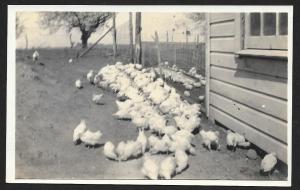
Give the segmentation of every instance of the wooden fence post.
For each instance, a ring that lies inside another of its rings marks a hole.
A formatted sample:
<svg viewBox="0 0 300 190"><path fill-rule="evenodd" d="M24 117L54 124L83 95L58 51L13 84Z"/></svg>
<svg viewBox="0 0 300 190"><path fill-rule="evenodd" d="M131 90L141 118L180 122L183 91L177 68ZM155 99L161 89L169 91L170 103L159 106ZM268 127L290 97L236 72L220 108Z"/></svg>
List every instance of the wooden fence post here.
<svg viewBox="0 0 300 190"><path fill-rule="evenodd" d="M157 52L157 58L158 64L160 75L162 74L161 61L160 49L159 44L159 39L157 31L155 31L155 41Z"/></svg>
<svg viewBox="0 0 300 190"><path fill-rule="evenodd" d="M130 46L130 62L133 63L134 61L134 54L133 39L133 31L132 18L132 14L133 13L129 12L129 30Z"/></svg>
<svg viewBox="0 0 300 190"><path fill-rule="evenodd" d="M141 46L141 29L142 31L141 24L141 12L137 12L136 15L136 20L135 37L135 63L141 64L141 54L142 56L141 51L142 51Z"/></svg>
<svg viewBox="0 0 300 190"><path fill-rule="evenodd" d="M113 48L114 58L116 58L117 54L117 41L116 37L117 39L116 25L115 21L116 15L116 13L114 13L113 18L113 31L112 29L113 35Z"/></svg>
<svg viewBox="0 0 300 190"><path fill-rule="evenodd" d="M27 51L28 49L28 37L26 33L25 35L25 47Z"/></svg>
<svg viewBox="0 0 300 190"><path fill-rule="evenodd" d="M166 33L166 41L168 47L169 44L169 39L168 30Z"/></svg>

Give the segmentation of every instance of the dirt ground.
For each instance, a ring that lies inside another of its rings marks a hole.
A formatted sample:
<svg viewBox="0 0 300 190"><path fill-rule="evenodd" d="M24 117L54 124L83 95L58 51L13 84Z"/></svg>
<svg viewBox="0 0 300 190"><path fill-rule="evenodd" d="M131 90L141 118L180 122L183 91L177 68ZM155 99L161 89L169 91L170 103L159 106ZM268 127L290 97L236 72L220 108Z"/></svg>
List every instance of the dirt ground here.
<svg viewBox="0 0 300 190"><path fill-rule="evenodd" d="M29 57L33 52L17 51L16 70L17 95L16 102L16 178L27 179L145 179L140 171L143 159L139 158L120 163L106 159L102 153L103 146L91 150L82 145L75 146L72 141L73 130L82 119L86 119L88 127L94 130L101 130L103 134L102 141L104 143L109 140L116 143L122 140L136 139L137 133L135 127L128 121L115 120L111 115L118 110L115 103L116 97L112 92L104 91L89 84L85 79L86 73L91 69L98 71L101 67L113 62L113 58L102 51L95 55L88 55L69 64L68 59L75 55L75 51L60 49L38 50L41 57L40 61L43 65L33 64ZM193 140L196 150L196 156L189 156L189 166L183 173L176 175L173 179L228 179L251 180L286 180L286 175L277 170L269 177L260 175L259 170L261 158L254 160L247 159L245 155L247 150L239 149L235 152L227 151L225 140L225 131L211 124L204 118L201 127L205 129L221 130L221 150L209 152L201 146L201 139L198 133ZM92 93L104 93L105 105L96 105L91 102ZM78 78L83 79L83 89L79 90L73 85Z"/></svg>

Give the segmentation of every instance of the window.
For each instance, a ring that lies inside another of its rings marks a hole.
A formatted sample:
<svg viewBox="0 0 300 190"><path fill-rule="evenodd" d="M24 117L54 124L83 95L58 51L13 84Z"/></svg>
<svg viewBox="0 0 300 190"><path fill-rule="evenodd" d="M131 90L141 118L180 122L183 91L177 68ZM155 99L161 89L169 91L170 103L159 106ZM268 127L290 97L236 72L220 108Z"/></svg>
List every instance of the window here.
<svg viewBox="0 0 300 190"><path fill-rule="evenodd" d="M288 13L247 13L245 19L245 49L258 49L287 50L288 17Z"/></svg>

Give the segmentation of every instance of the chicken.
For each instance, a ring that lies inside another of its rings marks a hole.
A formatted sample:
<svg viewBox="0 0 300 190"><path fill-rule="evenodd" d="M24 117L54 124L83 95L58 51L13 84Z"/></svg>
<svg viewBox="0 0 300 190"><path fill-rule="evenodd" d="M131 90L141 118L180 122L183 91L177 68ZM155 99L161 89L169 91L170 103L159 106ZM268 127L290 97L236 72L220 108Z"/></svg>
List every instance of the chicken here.
<svg viewBox="0 0 300 190"><path fill-rule="evenodd" d="M212 147L212 145L218 150L220 149L219 138L219 132L217 131L206 131L202 130L200 131L200 135L202 138L202 142L205 147L210 151Z"/></svg>
<svg viewBox="0 0 300 190"><path fill-rule="evenodd" d="M105 143L103 152L106 157L110 159L115 160L117 159L117 156L115 152L115 147L113 143L109 141Z"/></svg>
<svg viewBox="0 0 300 190"><path fill-rule="evenodd" d="M139 70L143 70L141 69L143 68L141 64L135 64L135 68Z"/></svg>
<svg viewBox="0 0 300 190"><path fill-rule="evenodd" d="M75 84L76 88L80 89L83 88L82 83L80 79L77 79L75 82Z"/></svg>
<svg viewBox="0 0 300 190"><path fill-rule="evenodd" d="M178 130L177 127L173 126L167 126L163 128L162 133L164 134L171 135L175 134Z"/></svg>
<svg viewBox="0 0 300 190"><path fill-rule="evenodd" d="M176 108L177 107L181 104L180 95L177 94L175 89L173 88L172 87L170 94L168 98L160 104L159 108L163 113L167 113L172 109Z"/></svg>
<svg viewBox="0 0 300 190"><path fill-rule="evenodd" d="M73 59L69 59L68 62L71 63L73 62Z"/></svg>
<svg viewBox="0 0 300 190"><path fill-rule="evenodd" d="M141 170L141 171L143 174L144 175L150 179L156 180L157 178L158 180L159 166L156 162L156 161L152 159L148 153L146 155L145 153L143 164Z"/></svg>
<svg viewBox="0 0 300 190"><path fill-rule="evenodd" d="M190 95L190 91L184 91L184 96L189 97L190 97L191 93Z"/></svg>
<svg viewBox="0 0 300 190"><path fill-rule="evenodd" d="M95 82L94 81L94 79L95 75L93 70L90 70L87 75L87 80L91 83Z"/></svg>
<svg viewBox="0 0 300 190"><path fill-rule="evenodd" d="M183 86L186 88L184 89L191 90L193 89L193 85L192 85L188 83L184 83Z"/></svg>
<svg viewBox="0 0 300 190"><path fill-rule="evenodd" d="M36 63L39 59L39 53L35 50L32 56L33 62Z"/></svg>
<svg viewBox="0 0 300 190"><path fill-rule="evenodd" d="M246 141L244 136L237 133L231 132L233 131L228 130L227 133L226 141L227 143L227 147L230 149L235 150L237 146L247 147L250 146L250 142L248 142Z"/></svg>
<svg viewBox="0 0 300 190"><path fill-rule="evenodd" d="M175 170L177 174L182 172L186 167L187 169L188 163L188 156L185 151L178 149L180 150L176 150L175 154L176 166L177 164L176 170Z"/></svg>
<svg viewBox="0 0 300 190"><path fill-rule="evenodd" d="M175 174L176 164L175 158L172 156L168 156L170 157L165 158L161 163L159 171L159 176L165 179L171 179L171 177Z"/></svg>
<svg viewBox="0 0 300 190"><path fill-rule="evenodd" d="M236 134L231 131L232 130L227 130L227 134L226 138L227 148L230 149L235 150L237 145L236 138Z"/></svg>
<svg viewBox="0 0 300 190"><path fill-rule="evenodd" d="M124 154L125 150L126 144L124 141L120 141L122 142L119 142L117 146L115 151L118 157L119 157ZM120 162L120 159L119 160Z"/></svg>
<svg viewBox="0 0 300 190"><path fill-rule="evenodd" d="M149 128L154 132L159 133L157 134L162 134L163 131L166 126L166 121L164 117L158 114L153 114L151 118L149 118Z"/></svg>
<svg viewBox="0 0 300 190"><path fill-rule="evenodd" d="M201 82L197 82L193 83L194 87L198 88L201 87Z"/></svg>
<svg viewBox="0 0 300 190"><path fill-rule="evenodd" d="M93 147L98 144L99 144L99 141L102 136L102 134L100 130L99 130L95 132L93 132L88 129L80 138L80 139L84 144L85 142L85 145L89 147Z"/></svg>
<svg viewBox="0 0 300 190"><path fill-rule="evenodd" d="M164 153L170 152L169 151L170 143L170 139L169 139L166 137L162 139L159 138L153 135L152 135L148 138L149 151L151 154Z"/></svg>
<svg viewBox="0 0 300 190"><path fill-rule="evenodd" d="M205 96L200 96L197 98L201 101L203 101L205 98Z"/></svg>
<svg viewBox="0 0 300 190"><path fill-rule="evenodd" d="M92 101L96 104L104 104L102 100L101 102L101 100L103 96L103 94L93 94Z"/></svg>
<svg viewBox="0 0 300 190"><path fill-rule="evenodd" d="M80 139L83 134L87 131L87 127L85 121L86 120L81 120L80 124L78 125L77 126L74 130L73 135L73 140L74 144L78 144L80 143Z"/></svg>
<svg viewBox="0 0 300 190"><path fill-rule="evenodd" d="M146 136L147 135L145 135L143 130L139 129L139 134L136 140L136 141L140 143L142 148L142 153L144 154L146 150L147 146L147 142L148 140Z"/></svg>
<svg viewBox="0 0 300 190"><path fill-rule="evenodd" d="M119 110L126 110L130 108L133 104L133 102L131 100L127 99L126 101L122 102L117 100L115 101Z"/></svg>
<svg viewBox="0 0 300 190"><path fill-rule="evenodd" d="M277 160L276 156L277 156L275 152L273 152L271 153L266 155L261 162L261 172L270 174L276 165L277 164Z"/></svg>
<svg viewBox="0 0 300 190"><path fill-rule="evenodd" d="M188 130L186 131L193 132L198 126L199 128L201 120L199 116L194 114L193 115L187 114L183 114L180 116L175 116L174 119L178 127L181 129Z"/></svg>
<svg viewBox="0 0 300 190"><path fill-rule="evenodd" d="M166 91L163 87L159 86L155 86L157 87L150 93L149 98L154 104L158 105L160 104L169 97L169 95L168 91Z"/></svg>
<svg viewBox="0 0 300 190"><path fill-rule="evenodd" d="M192 138L195 136L189 132L184 130L181 130L175 133L175 134L171 136L172 140L173 140L171 144L170 151L173 152L179 150L181 150L189 152L189 153L194 155L195 153L195 149L191 144Z"/></svg>
<svg viewBox="0 0 300 190"><path fill-rule="evenodd" d="M119 158L121 161L125 161L129 159L130 158L139 156L142 152L142 145L138 142L130 140L125 143L125 145L124 149L123 154L120 155Z"/></svg>

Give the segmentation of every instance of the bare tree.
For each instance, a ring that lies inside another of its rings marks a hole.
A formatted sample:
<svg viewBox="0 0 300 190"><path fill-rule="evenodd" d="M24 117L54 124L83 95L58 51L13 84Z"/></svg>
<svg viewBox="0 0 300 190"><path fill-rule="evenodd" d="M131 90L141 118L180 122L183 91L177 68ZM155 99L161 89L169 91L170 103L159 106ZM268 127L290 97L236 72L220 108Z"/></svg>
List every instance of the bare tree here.
<svg viewBox="0 0 300 190"><path fill-rule="evenodd" d="M102 27L113 15L113 13L107 12L44 12L40 13L41 18L40 22L41 26L45 28L45 29L49 29L50 33L54 33L55 32L61 28L65 28L69 33L73 28L78 28L81 32L81 34L82 48L86 48L88 43L88 39L90 38L91 34L95 32L98 28Z"/></svg>
<svg viewBox="0 0 300 190"><path fill-rule="evenodd" d="M21 19L20 14L16 14L16 38L19 38L24 31L25 29L23 22Z"/></svg>
<svg viewBox="0 0 300 190"><path fill-rule="evenodd" d="M205 13L187 13L186 16L188 18L195 22L199 23L200 29L200 35L204 35L202 36L206 35L206 23L205 25L206 20Z"/></svg>

